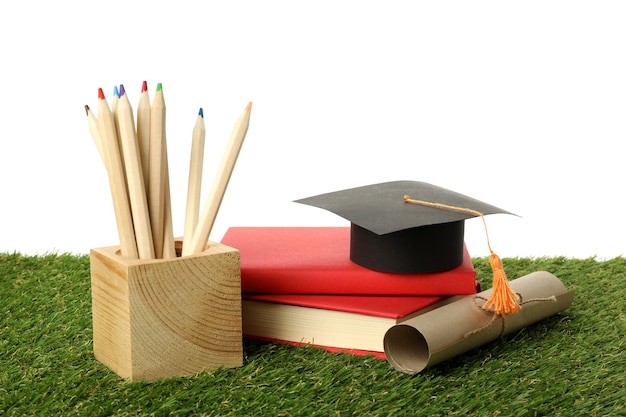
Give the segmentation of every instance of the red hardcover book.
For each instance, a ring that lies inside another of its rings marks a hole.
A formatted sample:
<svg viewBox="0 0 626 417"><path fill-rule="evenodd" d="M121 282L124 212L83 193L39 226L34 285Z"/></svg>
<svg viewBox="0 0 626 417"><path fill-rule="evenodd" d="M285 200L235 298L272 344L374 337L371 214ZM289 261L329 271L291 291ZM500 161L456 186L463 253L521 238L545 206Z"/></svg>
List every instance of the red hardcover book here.
<svg viewBox="0 0 626 417"><path fill-rule="evenodd" d="M457 297L401 296L360 296L324 295L248 294L243 297L243 333L245 337L300 345L304 344L323 348L330 351L344 351L351 354L368 354L384 359L383 337L390 327L447 303Z"/></svg>
<svg viewBox="0 0 626 417"><path fill-rule="evenodd" d="M323 349L329 352L336 353L343 353L355 355L360 356L372 356L382 360L386 360L386 355L384 351L372 351L356 349L337 348L330 346L317 345L310 343L294 342L282 340L266 338L260 337L250 336L247 338L252 339L261 340L267 342L284 344L288 344L294 346L303 347L303 346Z"/></svg>
<svg viewBox="0 0 626 417"><path fill-rule="evenodd" d="M380 272L365 268L352 262L349 257L350 237L350 227L230 227L221 242L239 250L241 259L241 281L243 293L300 294L354 295L432 295L436 296L476 294L476 274L467 250L464 250L464 259L461 265L451 270L435 273L403 274Z"/></svg>

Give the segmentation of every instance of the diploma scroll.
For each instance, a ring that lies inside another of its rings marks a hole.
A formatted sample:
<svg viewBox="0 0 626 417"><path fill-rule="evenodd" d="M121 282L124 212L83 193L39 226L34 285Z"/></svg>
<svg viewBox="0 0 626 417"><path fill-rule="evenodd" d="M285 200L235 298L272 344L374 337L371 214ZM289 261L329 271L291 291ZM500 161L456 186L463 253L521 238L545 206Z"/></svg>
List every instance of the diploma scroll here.
<svg viewBox="0 0 626 417"><path fill-rule="evenodd" d="M476 295L466 296L458 300L392 327L386 333L384 339L384 348L387 359L394 368L404 373L413 374L465 352L494 340L501 336L518 330L566 309L571 305L574 297L574 291L568 291L560 280L550 272L540 271L510 281L511 289L522 296L522 308L519 312L501 317L494 317L494 313L483 310L481 306L491 293L491 288Z"/></svg>

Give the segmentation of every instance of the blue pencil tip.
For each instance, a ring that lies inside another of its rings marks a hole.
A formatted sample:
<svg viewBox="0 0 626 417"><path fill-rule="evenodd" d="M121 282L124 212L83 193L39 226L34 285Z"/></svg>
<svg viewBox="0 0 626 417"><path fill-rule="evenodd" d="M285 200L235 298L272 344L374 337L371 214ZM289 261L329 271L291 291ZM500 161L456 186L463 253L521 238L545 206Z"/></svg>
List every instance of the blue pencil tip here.
<svg viewBox="0 0 626 417"><path fill-rule="evenodd" d="M117 86L114 86L114 93L113 91L114 97L119 97L119 91Z"/></svg>
<svg viewBox="0 0 626 417"><path fill-rule="evenodd" d="M202 107L201 109L200 107L198 115L203 118L204 118L203 111Z"/></svg>

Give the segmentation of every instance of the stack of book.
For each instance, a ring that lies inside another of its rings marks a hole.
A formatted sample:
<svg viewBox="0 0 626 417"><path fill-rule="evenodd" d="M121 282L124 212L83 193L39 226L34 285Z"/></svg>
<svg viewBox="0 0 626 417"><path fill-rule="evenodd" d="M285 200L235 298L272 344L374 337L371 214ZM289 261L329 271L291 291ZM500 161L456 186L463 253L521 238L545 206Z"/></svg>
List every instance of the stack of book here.
<svg viewBox="0 0 626 417"><path fill-rule="evenodd" d="M359 265L350 260L350 227L230 227L221 242L238 249L241 257L241 273L243 320L243 332L246 337L293 344L305 344L324 348L330 351L344 351L355 354L370 354L384 359L383 339L387 330L395 325L452 301L459 295L475 294L478 290L475 271L468 253L465 247L463 261L458 267L442 272L402 274L376 271Z"/></svg>

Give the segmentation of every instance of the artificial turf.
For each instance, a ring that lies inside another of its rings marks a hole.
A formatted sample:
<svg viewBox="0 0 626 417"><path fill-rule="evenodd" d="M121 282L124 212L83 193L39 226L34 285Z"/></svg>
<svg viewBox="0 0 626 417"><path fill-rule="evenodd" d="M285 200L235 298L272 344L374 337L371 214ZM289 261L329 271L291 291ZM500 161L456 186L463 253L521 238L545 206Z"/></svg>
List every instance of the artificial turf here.
<svg viewBox="0 0 626 417"><path fill-rule="evenodd" d="M576 290L576 296L571 307L563 312L415 375L406 375L395 370L385 361L371 357L327 352L319 349L244 340L244 365L234 369L220 369L191 376L171 378L151 383L125 381L93 358L89 259L87 255L57 254L26 256L16 253L0 253L0 415L11 416L39 415L132 416L156 415L259 416L422 416L626 416L626 259L620 257L608 260L556 258L509 258L502 260L510 280L540 269L549 271L561 279L567 288ZM490 287L491 274L487 258L473 258L483 290Z"/></svg>

